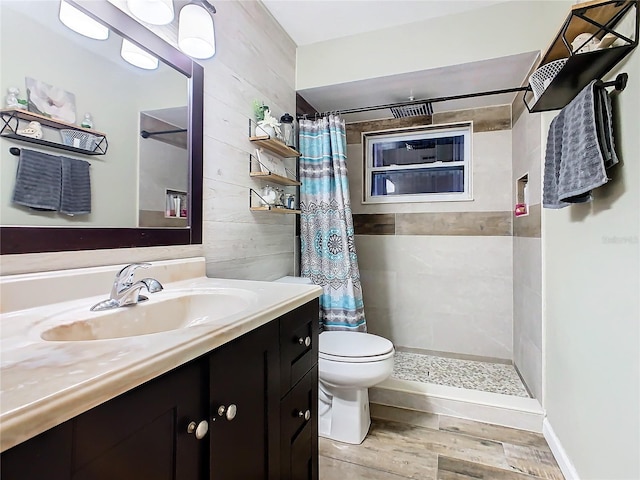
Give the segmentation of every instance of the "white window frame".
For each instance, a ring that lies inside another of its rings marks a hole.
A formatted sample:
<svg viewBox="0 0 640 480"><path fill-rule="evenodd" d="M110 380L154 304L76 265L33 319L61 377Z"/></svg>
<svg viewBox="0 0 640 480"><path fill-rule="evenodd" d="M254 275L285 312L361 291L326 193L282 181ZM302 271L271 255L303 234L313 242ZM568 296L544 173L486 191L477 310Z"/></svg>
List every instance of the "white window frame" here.
<svg viewBox="0 0 640 480"><path fill-rule="evenodd" d="M417 127L417 128L390 130L362 133L363 157L363 204L421 202L462 201L473 201L472 190L472 122L447 124ZM373 146L378 143L402 140L439 138L454 135L464 135L464 161L458 162L437 162L426 164L399 166L373 167ZM387 171L409 171L413 169L421 169L432 168L439 169L454 166L463 166L464 172L464 192L406 194L375 196L371 195L372 176L374 172Z"/></svg>

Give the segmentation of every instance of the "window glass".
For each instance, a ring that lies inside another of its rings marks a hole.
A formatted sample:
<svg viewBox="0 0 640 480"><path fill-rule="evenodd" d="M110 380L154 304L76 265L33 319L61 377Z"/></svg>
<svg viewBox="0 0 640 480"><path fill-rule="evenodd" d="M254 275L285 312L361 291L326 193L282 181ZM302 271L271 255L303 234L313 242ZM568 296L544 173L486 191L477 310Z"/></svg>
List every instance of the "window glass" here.
<svg viewBox="0 0 640 480"><path fill-rule="evenodd" d="M463 124L452 126L425 127L419 130L409 130L371 133L364 135L365 170L364 203L389 202L465 200L471 199L471 124Z"/></svg>

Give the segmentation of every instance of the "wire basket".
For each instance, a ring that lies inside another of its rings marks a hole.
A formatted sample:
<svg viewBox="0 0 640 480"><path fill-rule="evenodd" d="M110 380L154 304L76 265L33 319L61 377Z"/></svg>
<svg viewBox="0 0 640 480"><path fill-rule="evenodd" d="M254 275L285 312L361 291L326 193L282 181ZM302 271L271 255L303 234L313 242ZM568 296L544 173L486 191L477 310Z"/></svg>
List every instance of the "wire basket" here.
<svg viewBox="0 0 640 480"><path fill-rule="evenodd" d="M553 79L561 70L568 59L563 57L562 59L556 60L546 64L539 68L530 76L529 81L532 88L536 102L549 85Z"/></svg>
<svg viewBox="0 0 640 480"><path fill-rule="evenodd" d="M94 151L97 144L98 137L89 133L71 129L61 129L60 132L63 144L66 145L90 151Z"/></svg>

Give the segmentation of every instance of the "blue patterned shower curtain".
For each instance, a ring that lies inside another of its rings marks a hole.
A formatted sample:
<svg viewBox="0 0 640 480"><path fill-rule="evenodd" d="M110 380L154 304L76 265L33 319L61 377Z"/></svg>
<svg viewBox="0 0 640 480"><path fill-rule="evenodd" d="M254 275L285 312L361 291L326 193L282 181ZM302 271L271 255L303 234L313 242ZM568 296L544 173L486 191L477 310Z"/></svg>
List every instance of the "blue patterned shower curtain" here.
<svg viewBox="0 0 640 480"><path fill-rule="evenodd" d="M366 331L366 326L360 279L355 246L353 222L349 193L346 163L346 136L344 120L334 115L314 121L300 120L300 178L302 185L300 189L301 261L301 275L312 279L313 283L322 287L324 292L320 299L320 328L326 330Z"/></svg>

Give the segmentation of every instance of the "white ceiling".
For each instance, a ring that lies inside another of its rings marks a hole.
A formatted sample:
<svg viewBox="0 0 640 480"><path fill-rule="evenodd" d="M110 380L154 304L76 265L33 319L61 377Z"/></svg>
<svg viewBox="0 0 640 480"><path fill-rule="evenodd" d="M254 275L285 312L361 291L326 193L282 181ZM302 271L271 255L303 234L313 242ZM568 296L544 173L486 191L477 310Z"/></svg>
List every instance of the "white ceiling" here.
<svg viewBox="0 0 640 480"><path fill-rule="evenodd" d="M418 100L519 87L540 52L528 52L522 54L440 68L419 71L346 83L300 90L299 94L318 110L322 112L396 103L408 101L411 94ZM456 110L512 103L516 93L504 94L433 103L433 112ZM347 121L359 121L393 117L389 109L344 115Z"/></svg>
<svg viewBox="0 0 640 480"><path fill-rule="evenodd" d="M261 0L278 22L295 42L299 46L351 35L392 27L458 13L504 2L510 0Z"/></svg>
<svg viewBox="0 0 640 480"><path fill-rule="evenodd" d="M298 91L311 105L321 112L405 102L412 96L418 100L519 87L540 52L527 52L518 55L452 66L307 89ZM513 0L262 0L273 16L299 46L313 43L459 13ZM433 110L437 112L511 103L517 94L497 95L434 103ZM392 117L391 111L387 109L346 115L346 121L359 121Z"/></svg>

